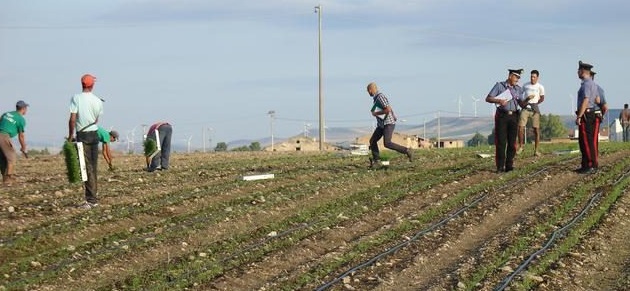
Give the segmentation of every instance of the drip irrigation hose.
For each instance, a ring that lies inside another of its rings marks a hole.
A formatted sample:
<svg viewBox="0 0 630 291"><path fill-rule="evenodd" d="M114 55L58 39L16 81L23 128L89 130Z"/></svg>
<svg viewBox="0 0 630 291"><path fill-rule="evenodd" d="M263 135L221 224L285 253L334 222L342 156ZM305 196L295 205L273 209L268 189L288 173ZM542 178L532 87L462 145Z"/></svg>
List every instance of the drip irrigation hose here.
<svg viewBox="0 0 630 291"><path fill-rule="evenodd" d="M570 222L566 224L561 228L553 232L551 236L547 241L545 245L535 252L528 257L519 267L506 278L502 281L500 286L497 287L493 290L497 291L501 291L508 287L508 286L518 274L524 270L531 262L534 258L546 251L550 247L551 247L555 240L561 236L567 230L572 226L588 212L592 208L594 204L601 196L603 192L598 192L591 198L588 204L584 207L580 213L573 218Z"/></svg>
<svg viewBox="0 0 630 291"><path fill-rule="evenodd" d="M505 290L518 274L522 272L531 262L534 258L538 256L550 248L554 241L562 235L567 230L586 214L601 197L604 192L598 192L593 195L586 206L582 210L579 214L574 217L571 221L558 230L554 231L544 246L532 254L514 271L500 283L500 285L492 289L496 291L501 291ZM628 171L615 181L613 184L619 183L623 178L627 177L630 173L630 171Z"/></svg>
<svg viewBox="0 0 630 291"><path fill-rule="evenodd" d="M314 290L321 291L326 290L336 283L342 280L350 274L373 264L380 259L391 254L416 241L421 237L438 228L460 215L460 214L474 206L486 198L491 192L486 192L467 205L463 207L434 224L416 233L413 237L406 241L398 244L360 264L353 267L330 281L320 286ZM496 189L495 191L501 190L513 185L518 182L525 180L525 177L516 180L512 183L506 184ZM544 172L551 167L545 167L537 171L528 175L527 178L530 178Z"/></svg>

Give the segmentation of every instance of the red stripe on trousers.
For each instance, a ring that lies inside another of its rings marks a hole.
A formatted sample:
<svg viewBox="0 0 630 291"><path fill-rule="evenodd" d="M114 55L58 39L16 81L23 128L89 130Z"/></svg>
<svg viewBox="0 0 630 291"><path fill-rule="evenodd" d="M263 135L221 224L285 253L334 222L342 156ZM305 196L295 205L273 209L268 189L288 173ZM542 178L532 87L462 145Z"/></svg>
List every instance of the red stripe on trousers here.
<svg viewBox="0 0 630 291"><path fill-rule="evenodd" d="M584 144L585 145L584 148L586 152L587 162L587 167L592 167L592 162L590 157L590 150L587 135L586 129L586 125L584 121L583 120L580 124L579 129L580 127L580 134Z"/></svg>
<svg viewBox="0 0 630 291"><path fill-rule="evenodd" d="M593 144L594 144L594 159L592 162L592 166L598 166L598 160L597 162L598 156L598 137L600 121L599 118L596 118L595 121Z"/></svg>

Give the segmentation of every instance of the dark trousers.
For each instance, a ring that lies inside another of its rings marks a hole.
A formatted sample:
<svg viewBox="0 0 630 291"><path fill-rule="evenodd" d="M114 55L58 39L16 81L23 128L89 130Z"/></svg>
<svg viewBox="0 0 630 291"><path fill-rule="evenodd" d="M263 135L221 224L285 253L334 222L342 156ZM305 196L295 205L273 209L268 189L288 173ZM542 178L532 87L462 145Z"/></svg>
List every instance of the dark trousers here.
<svg viewBox="0 0 630 291"><path fill-rule="evenodd" d="M623 134L623 141L626 142L630 141L630 124L623 124L622 122Z"/></svg>
<svg viewBox="0 0 630 291"><path fill-rule="evenodd" d="M87 202L94 203L98 203L97 194L97 169L98 153L99 139L96 131L91 131L87 132L77 132L77 142L82 142L83 144L86 167L88 179L84 184L85 192L85 198Z"/></svg>
<svg viewBox="0 0 630 291"><path fill-rule="evenodd" d="M579 144L582 157L581 167L584 169L587 168L598 168L598 137L600 122L600 118L594 113L590 112L586 112L582 118L579 127Z"/></svg>
<svg viewBox="0 0 630 291"><path fill-rule="evenodd" d="M159 141L155 141L160 144L161 149L160 153L153 157L149 166L149 170L155 170L159 166L163 169L169 169L169 161L171 148L172 126L169 124L161 124L157 130L159 134ZM156 139L155 133L153 133L146 138Z"/></svg>
<svg viewBox="0 0 630 291"><path fill-rule="evenodd" d="M498 171L507 170L513 170L513 161L516 151L516 141L518 130L519 113L515 112L510 115L506 112L498 110L495 115L495 160L496 166Z"/></svg>
<svg viewBox="0 0 630 291"><path fill-rule="evenodd" d="M392 138L395 127L395 124L389 124L382 127L377 127L374 131L370 139L370 148L374 160L380 160L380 154L378 145L378 141L382 138L384 138L384 146L389 149L391 149L403 154L406 154L408 150L407 148L392 142Z"/></svg>

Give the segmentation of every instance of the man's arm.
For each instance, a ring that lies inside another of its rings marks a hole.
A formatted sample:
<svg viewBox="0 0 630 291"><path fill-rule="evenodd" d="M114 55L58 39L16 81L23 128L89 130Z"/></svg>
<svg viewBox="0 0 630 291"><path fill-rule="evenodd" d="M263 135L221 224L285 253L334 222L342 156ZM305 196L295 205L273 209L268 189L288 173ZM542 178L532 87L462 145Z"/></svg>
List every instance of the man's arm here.
<svg viewBox="0 0 630 291"><path fill-rule="evenodd" d="M538 103L539 104L543 103L545 98L545 95L540 95L540 97Z"/></svg>
<svg viewBox="0 0 630 291"><path fill-rule="evenodd" d="M581 119L584 115L588 106L588 97L584 97L583 101L578 110L577 114L576 125L580 125Z"/></svg>
<svg viewBox="0 0 630 291"><path fill-rule="evenodd" d="M103 143L102 148L102 152L103 156L109 167L111 169L113 168L112 161L112 159L109 144L107 143Z"/></svg>
<svg viewBox="0 0 630 291"><path fill-rule="evenodd" d="M26 154L26 147L25 136L24 132L20 132L19 134L18 132L18 138L21 148L20 150L21 152Z"/></svg>
<svg viewBox="0 0 630 291"><path fill-rule="evenodd" d="M523 108L526 108L529 103L529 102L533 97L534 99L534 95L530 95L523 99L518 99L518 101L519 105Z"/></svg>
<svg viewBox="0 0 630 291"><path fill-rule="evenodd" d="M68 130L69 128L67 140L71 142L74 135L76 120L77 113L71 113L70 116L68 124Z"/></svg>
<svg viewBox="0 0 630 291"><path fill-rule="evenodd" d="M387 106L380 111L376 111L372 112L372 115L375 116L387 114L391 113L391 106Z"/></svg>

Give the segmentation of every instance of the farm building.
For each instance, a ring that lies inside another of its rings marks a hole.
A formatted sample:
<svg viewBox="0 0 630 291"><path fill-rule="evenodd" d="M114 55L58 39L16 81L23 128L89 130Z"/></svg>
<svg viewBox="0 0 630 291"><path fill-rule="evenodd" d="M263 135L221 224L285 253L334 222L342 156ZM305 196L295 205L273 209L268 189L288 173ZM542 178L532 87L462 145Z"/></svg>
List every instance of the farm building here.
<svg viewBox="0 0 630 291"><path fill-rule="evenodd" d="M301 136L297 137L290 138L280 143L274 144L274 151L284 152L291 151L319 151L319 143L318 139ZM328 143L324 143L324 150L329 151L335 150L338 148ZM265 151L272 151L271 146L269 146L264 148Z"/></svg>
<svg viewBox="0 0 630 291"><path fill-rule="evenodd" d="M439 142L439 148L462 148L465 146L465 142L463 140L453 139L441 139Z"/></svg>
<svg viewBox="0 0 630 291"><path fill-rule="evenodd" d="M392 142L396 143L408 148L417 149L418 147L418 143L416 137L412 135L408 135L397 133L395 132L392 137ZM368 145L371 135L368 135L356 138L355 144L364 144ZM378 143L379 149L385 149L382 137Z"/></svg>

